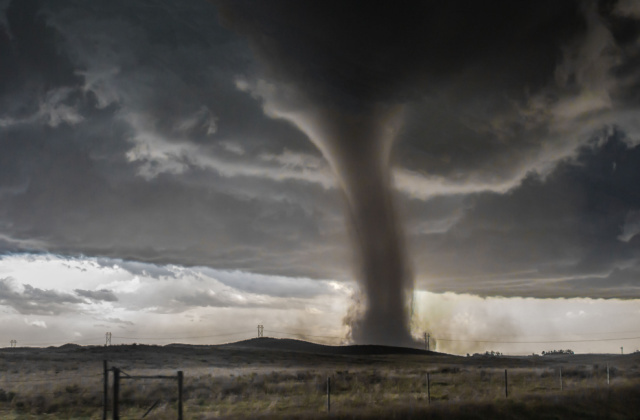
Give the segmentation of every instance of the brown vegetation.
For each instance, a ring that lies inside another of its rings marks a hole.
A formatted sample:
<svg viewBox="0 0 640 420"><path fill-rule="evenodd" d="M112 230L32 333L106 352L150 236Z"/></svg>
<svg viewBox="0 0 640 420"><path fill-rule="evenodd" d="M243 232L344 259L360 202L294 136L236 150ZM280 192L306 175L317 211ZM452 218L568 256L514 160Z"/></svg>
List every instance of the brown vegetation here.
<svg viewBox="0 0 640 420"><path fill-rule="evenodd" d="M234 345L218 346L131 346L91 347L69 346L45 349L0 349L0 418L102 418L102 359L132 375L174 375L177 370L184 370L184 418L203 419L226 418L326 418L326 381L329 376L332 382L331 418L503 418L507 419L548 418L635 418L640 401L640 355L565 355L551 357L459 357L419 351L394 350L390 348L362 347L331 348L326 346L318 347L294 341L258 340ZM148 379L139 380L123 379L120 392L122 418L139 418L157 401L149 419L176 419L177 386L175 381ZM509 398L505 398L504 369L508 369ZM429 372L431 404L428 400L426 376ZM564 388L560 390L560 367ZM611 383L607 386L607 364Z"/></svg>

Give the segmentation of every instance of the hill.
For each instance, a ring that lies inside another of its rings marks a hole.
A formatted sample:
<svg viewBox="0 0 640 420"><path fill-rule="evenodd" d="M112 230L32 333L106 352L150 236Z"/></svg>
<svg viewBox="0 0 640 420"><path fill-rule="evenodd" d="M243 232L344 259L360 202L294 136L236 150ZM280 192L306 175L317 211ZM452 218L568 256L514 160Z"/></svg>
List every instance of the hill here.
<svg viewBox="0 0 640 420"><path fill-rule="evenodd" d="M260 337L222 345L216 347L255 349L263 349L283 351L291 351L321 354L342 355L400 355L404 354L421 355L437 355L441 353L412 348L375 345L354 345L334 346L318 344L296 339Z"/></svg>

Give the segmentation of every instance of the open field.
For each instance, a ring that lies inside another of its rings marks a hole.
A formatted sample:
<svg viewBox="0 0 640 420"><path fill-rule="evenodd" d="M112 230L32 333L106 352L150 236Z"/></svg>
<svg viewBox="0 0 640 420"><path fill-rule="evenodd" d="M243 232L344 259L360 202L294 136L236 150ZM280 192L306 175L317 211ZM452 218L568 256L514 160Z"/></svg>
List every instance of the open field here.
<svg viewBox="0 0 640 420"><path fill-rule="evenodd" d="M298 341L263 338L222 346L194 346L180 345L158 346L134 345L108 347L67 345L55 348L0 348L0 417L4 419L48 418L53 419L81 418L102 419L103 381L103 360L130 376L173 375L180 370L184 372L184 416L188 419L239 418L323 418L327 416L327 378L331 378L331 418L338 418L550 418L609 418L614 419L637 418L640 405L640 354L622 355L579 355L475 357L461 357L417 350L372 346L329 347ZM146 418L177 419L177 383L170 379L123 379L120 384L121 418L140 418L155 402L155 407ZM505 394L505 368L508 374L508 398ZM429 394L427 388L427 372L429 376Z"/></svg>

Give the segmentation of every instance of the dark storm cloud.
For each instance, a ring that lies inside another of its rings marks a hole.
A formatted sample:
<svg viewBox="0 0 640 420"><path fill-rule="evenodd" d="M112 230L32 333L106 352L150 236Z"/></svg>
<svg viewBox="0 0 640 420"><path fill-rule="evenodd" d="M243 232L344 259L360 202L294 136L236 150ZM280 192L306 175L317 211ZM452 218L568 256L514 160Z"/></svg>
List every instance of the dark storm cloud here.
<svg viewBox="0 0 640 420"><path fill-rule="evenodd" d="M3 107L0 123L3 152L0 156L0 224L3 251L48 251L70 254L100 255L134 261L202 265L293 275L328 276L327 271L313 268L316 260L326 257L340 261L342 252L329 244L341 235L331 176L315 151L291 125L264 117L260 104L235 87L235 76L252 71L247 48L238 37L216 25L216 11L208 2L62 2L54 3L13 1L6 12L9 37L2 38L3 87L1 100L12 106ZM136 272L135 262L128 262L128 268ZM331 275L340 276L340 263Z"/></svg>
<svg viewBox="0 0 640 420"><path fill-rule="evenodd" d="M24 284L22 291L15 290L13 286L13 280L4 278L6 279L0 279L0 304L11 307L19 313L26 315L55 315L73 311L76 304L83 303L85 301L70 294L61 292L51 289L44 289L36 288L28 284Z"/></svg>
<svg viewBox="0 0 640 420"><path fill-rule="evenodd" d="M90 299L94 301L115 302L119 301L117 297L112 291L104 289L92 291L90 290L75 289L74 292L80 296Z"/></svg>
<svg viewBox="0 0 640 420"><path fill-rule="evenodd" d="M303 2L285 0L268 2L252 1L219 1L223 23L248 36L256 53L263 63L266 76L276 81L297 84L313 101L369 107L378 101L393 100L405 102L407 98L420 97L438 81L446 81L465 76L466 88L483 87L487 84L519 90L524 85L539 87L547 83L555 69L561 45L584 29L584 21L576 1L531 1L527 2L495 1L484 3L461 1L438 2L434 1L365 4L358 2L327 1L310 4Z"/></svg>
<svg viewBox="0 0 640 420"><path fill-rule="evenodd" d="M3 58L3 64L0 68L0 93L4 110L10 110L19 116L23 116L34 109L26 107L19 101L12 101L11 97L21 99L25 96L39 93L42 94L53 87L77 84L80 78L73 74L73 67L69 59L58 51L56 41L58 35L55 30L48 26L45 19L40 13L40 2L36 0L26 0L24 1L12 1L4 11L6 16L0 36L0 54Z"/></svg>
<svg viewBox="0 0 640 420"><path fill-rule="evenodd" d="M346 110L369 109L382 103L404 104L404 126L398 136L395 158L399 165L432 179L422 184L423 194L445 183L447 191L481 189L504 191L515 186L528 170L545 170L544 165L571 152L573 148L563 146L585 140L578 125L572 133L557 133L577 113L576 108L588 109L580 95L600 97L589 106L596 111L607 106L610 96L628 92L627 88L614 89L608 73L637 52L630 49L622 53L607 28L620 26L607 20L613 15L599 15L594 3L573 1L525 2L408 2L390 7L386 4L363 6L356 2L324 2L310 6L290 1L264 2L220 2L224 23L248 38L263 67L259 76L276 85L267 89L259 84L248 89L264 100L266 113L285 118L287 113L313 106L342 107ZM402 191L416 190L406 183L398 183Z"/></svg>
<svg viewBox="0 0 640 420"><path fill-rule="evenodd" d="M498 52L480 56L461 71L436 79L428 94L408 102L404 129L396 149L397 161L405 168L432 179L430 187L454 194L488 190L502 193L515 186L531 171L546 173L559 161L570 156L605 125L617 125L638 134L637 120L638 98L635 94L640 78L638 70L640 51L636 43L640 29L637 17L623 16L618 12L617 2L575 2L557 2L557 6L531 14L531 19L514 33L532 33L532 38L517 38L512 46L523 50L509 55ZM513 57L516 66L528 64L530 73L515 71L510 63ZM539 33L553 27L546 36ZM492 69L488 74L481 69Z"/></svg>
<svg viewBox="0 0 640 420"><path fill-rule="evenodd" d="M606 296L619 297L625 295L630 295L636 297L640 291L640 270L638 266L635 267L621 269L616 268L606 275L598 277L587 277L569 280L563 282L560 287L564 286L572 289L577 288L588 294L594 294L598 296Z"/></svg>
<svg viewBox="0 0 640 420"><path fill-rule="evenodd" d="M638 212L640 201L637 186L640 181L640 147L614 130L604 141L583 147L575 159L567 159L545 178L532 173L523 181L522 185L506 194L482 194L466 199L468 203L463 218L446 232L414 236L414 246L421 250L415 258L421 272L434 277L428 283L430 290L466 290L488 295L581 296L628 298L638 297L638 290L625 288L633 283L620 284L621 272L631 273L623 268L640 263L640 249L634 219L628 217ZM447 278L447 282L435 280L439 276Z"/></svg>
<svg viewBox="0 0 640 420"><path fill-rule="evenodd" d="M428 2L359 7L352 2L228 2L219 10L207 1L55 1L16 0L0 2L0 244L1 252L48 251L62 254L111 257L129 273L161 279L173 275L163 264L192 265L314 279L350 279L350 250L338 189L329 168L303 131L293 124L264 115L281 84L289 86L295 104L302 89L310 102L364 113L375 103L404 103L404 124L393 151L402 213L406 214L417 280L432 290L532 296L636 296L632 286L616 288L618 273L636 266L640 214L635 201L638 176L629 162L637 162L639 89L638 14L620 2ZM279 297L322 296L327 285L282 279L278 285L224 275L219 281L238 290ZM618 126L615 136L601 134L606 141L581 148L604 126ZM219 16L244 23L243 37L219 24ZM612 153L617 160L614 172L602 172L611 162ZM257 63L254 52L265 59Z"/></svg>

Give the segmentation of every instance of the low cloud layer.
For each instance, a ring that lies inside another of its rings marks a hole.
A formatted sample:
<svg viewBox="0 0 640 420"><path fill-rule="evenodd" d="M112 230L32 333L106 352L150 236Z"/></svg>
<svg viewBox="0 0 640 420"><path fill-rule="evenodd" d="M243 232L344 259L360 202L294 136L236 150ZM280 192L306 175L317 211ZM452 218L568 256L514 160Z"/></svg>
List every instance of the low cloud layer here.
<svg viewBox="0 0 640 420"><path fill-rule="evenodd" d="M105 289L98 290L94 291L78 289L74 289L75 293L82 297L95 301L116 302L118 299L112 291Z"/></svg>
<svg viewBox="0 0 640 420"><path fill-rule="evenodd" d="M53 289L41 289L28 284L21 285L22 290L14 284L11 278L0 279L0 305L9 306L19 313L27 315L58 315L62 313L73 311L76 305L84 302L83 300L71 294L57 291Z"/></svg>

